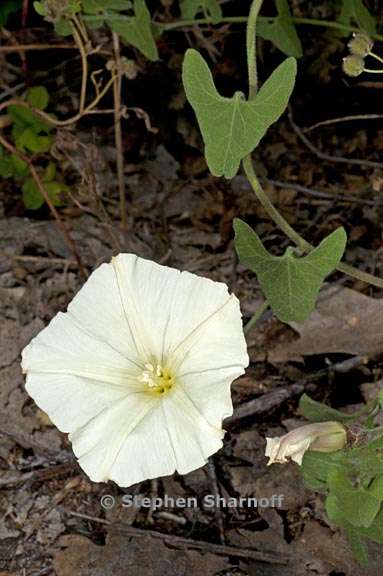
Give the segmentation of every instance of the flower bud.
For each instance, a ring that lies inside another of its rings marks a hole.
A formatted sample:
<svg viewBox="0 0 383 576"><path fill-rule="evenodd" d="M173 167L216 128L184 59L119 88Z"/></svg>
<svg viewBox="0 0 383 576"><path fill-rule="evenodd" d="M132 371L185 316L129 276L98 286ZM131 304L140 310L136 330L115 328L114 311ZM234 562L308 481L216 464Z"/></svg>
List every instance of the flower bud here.
<svg viewBox="0 0 383 576"><path fill-rule="evenodd" d="M352 55L354 55L362 57L366 57L371 52L374 43L368 35L364 33L358 33L353 35L352 39L349 41L348 46L350 51Z"/></svg>
<svg viewBox="0 0 383 576"><path fill-rule="evenodd" d="M305 425L291 431L282 437L270 438L266 438L266 447L265 454L269 459L268 465L275 463L283 463L287 462L289 458L300 465L301 465L304 453L308 450L313 450L323 452L333 452L341 449L345 447L347 440L347 433L345 428L341 423L333 421L324 422Z"/></svg>
<svg viewBox="0 0 383 576"><path fill-rule="evenodd" d="M351 77L357 77L363 72L364 68L364 59L360 56L352 54L344 58L343 59L342 67L345 74Z"/></svg>

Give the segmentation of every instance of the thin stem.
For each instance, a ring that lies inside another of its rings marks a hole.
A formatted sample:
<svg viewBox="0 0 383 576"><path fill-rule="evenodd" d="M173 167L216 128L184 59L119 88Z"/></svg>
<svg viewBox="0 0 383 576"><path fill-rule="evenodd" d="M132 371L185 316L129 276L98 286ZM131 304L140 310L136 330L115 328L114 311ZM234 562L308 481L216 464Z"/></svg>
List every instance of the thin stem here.
<svg viewBox="0 0 383 576"><path fill-rule="evenodd" d="M257 90L257 86L258 82L257 77L256 48L256 22L263 0L253 0L250 10L247 26L246 35L247 64L248 70L249 92L249 100L255 97Z"/></svg>
<svg viewBox="0 0 383 576"><path fill-rule="evenodd" d="M75 24L72 22L72 33L76 43L78 49L80 53L82 65L82 75L81 88L79 109L79 113L83 113L85 109L86 94L87 90L88 72L88 65L87 56L81 36L77 29Z"/></svg>
<svg viewBox="0 0 383 576"><path fill-rule="evenodd" d="M271 202L267 195L263 190L255 174L250 154L243 161L243 166L247 177L257 198L274 223L282 230L291 241L295 243L302 252L310 252L314 247L297 233L277 210ZM357 279L363 282L368 283L379 288L383 288L383 279L377 277L371 274L359 270L345 263L340 263L336 269L341 272Z"/></svg>
<svg viewBox="0 0 383 576"><path fill-rule="evenodd" d="M70 125L76 122L86 115L91 113L110 88L114 81L115 76L113 75L94 99L84 110L82 114L79 112L73 116L65 120L57 120L49 114L32 106L30 106L28 102L14 98L0 104L0 111L11 105L16 105L28 109L37 116L43 119L48 123L57 127L61 127Z"/></svg>
<svg viewBox="0 0 383 576"><path fill-rule="evenodd" d="M243 161L243 167L246 175L259 201L265 210L278 227L303 251L305 252L312 249L312 246L299 235L282 216L274 206L267 195L264 191L255 173L251 157L249 154Z"/></svg>
<svg viewBox="0 0 383 576"><path fill-rule="evenodd" d="M381 74L383 73L383 69L374 69L364 68L363 71L364 72L375 74Z"/></svg>
<svg viewBox="0 0 383 576"><path fill-rule="evenodd" d="M121 68L120 47L119 38L117 34L113 31L113 37L114 57L116 65L116 69L117 73L113 84L114 106L114 128L115 134L116 156L117 174L120 205L120 211L121 225L123 230L126 231L127 227L126 206L125 190L124 165L121 124L121 91L122 77Z"/></svg>
<svg viewBox="0 0 383 576"><path fill-rule="evenodd" d="M248 22L248 16L238 16L236 17L224 17L219 21L213 23L212 18L201 18L185 20L180 20L173 22L165 23L159 22L155 22L155 25L163 31L167 31L175 29L206 24L214 24L218 25L223 24L240 24ZM350 26L336 22L327 20L314 19L297 17L293 17L292 19L295 24L329 28L346 31L347 32L360 32L360 28L354 26ZM277 17L269 17L259 16L257 21L262 21L273 22ZM373 34L370 36L374 39L382 41L383 39L383 34Z"/></svg>
<svg viewBox="0 0 383 576"><path fill-rule="evenodd" d="M254 327L258 321L262 316L269 306L269 304L267 300L265 300L256 310L251 318L246 324L244 327L244 331L245 335L249 334L250 332Z"/></svg>
<svg viewBox="0 0 383 576"><path fill-rule="evenodd" d="M0 53L8 53L20 51L38 51L42 50L42 51L54 49L65 49L76 50L76 46L67 43L45 44L41 44L35 43L37 44L18 44L7 46L0 46Z"/></svg>
<svg viewBox="0 0 383 576"><path fill-rule="evenodd" d="M383 63L383 58L376 54L372 52L371 53L370 51L368 55L382 63Z"/></svg>

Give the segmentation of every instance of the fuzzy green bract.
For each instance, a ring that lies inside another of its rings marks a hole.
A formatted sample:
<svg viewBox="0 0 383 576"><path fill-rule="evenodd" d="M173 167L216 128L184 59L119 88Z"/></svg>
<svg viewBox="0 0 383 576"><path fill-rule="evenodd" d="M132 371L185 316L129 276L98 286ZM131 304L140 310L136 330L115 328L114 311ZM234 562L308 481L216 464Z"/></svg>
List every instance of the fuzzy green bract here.
<svg viewBox="0 0 383 576"><path fill-rule="evenodd" d="M188 49L185 55L183 66L183 83L187 98L196 114L205 146L205 155L208 166L213 175L231 178L237 173L241 160L251 152L258 144L271 124L279 118L285 109L294 86L296 73L296 62L295 58L289 58L276 68L260 89L256 97L250 101L246 101L242 93L236 92L232 98L223 97L216 90L210 69L201 55L195 49Z"/></svg>
<svg viewBox="0 0 383 576"><path fill-rule="evenodd" d="M148 59L154 61L158 60L158 53L151 26L151 18L150 13L146 5L145 0L134 0L134 16L131 21L111 19L106 18L106 22L113 31L117 33L122 40L132 45L142 52Z"/></svg>
<svg viewBox="0 0 383 576"><path fill-rule="evenodd" d="M287 55L298 58L302 57L302 45L297 33L296 28L292 19L290 9L287 0L276 0L276 5L278 14L276 18L272 20L262 20L257 23L257 33L264 39L269 40L280 50Z"/></svg>
<svg viewBox="0 0 383 576"><path fill-rule="evenodd" d="M180 4L182 18L187 19L194 19L197 13L202 10L211 17L213 22L218 22L222 17L222 10L218 0L182 0Z"/></svg>
<svg viewBox="0 0 383 576"><path fill-rule="evenodd" d="M296 321L303 322L313 311L320 287L325 277L332 272L340 261L344 252L347 238L343 228L339 228L328 236L314 249L307 256L297 257L293 248L289 247L283 256L274 256L265 249L260 239L251 227L237 217L234 221L235 237L235 247L241 262L255 273L264 294L276 316L284 322Z"/></svg>

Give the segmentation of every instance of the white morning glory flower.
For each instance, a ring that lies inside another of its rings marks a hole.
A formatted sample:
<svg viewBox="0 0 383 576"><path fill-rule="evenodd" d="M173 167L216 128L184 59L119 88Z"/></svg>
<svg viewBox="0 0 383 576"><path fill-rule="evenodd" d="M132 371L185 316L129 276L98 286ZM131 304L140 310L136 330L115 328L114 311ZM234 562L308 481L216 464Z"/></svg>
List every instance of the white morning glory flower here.
<svg viewBox="0 0 383 576"><path fill-rule="evenodd" d="M203 465L209 456L221 448L223 435L222 419L232 414L230 386L233 380L243 373L248 361L238 299L229 293L226 285L160 265L131 254L120 254L109 264L103 264L93 273L70 304L66 313L58 313L49 324L22 352L22 370L27 374L26 389L38 405L59 429L68 434L80 465L92 480L98 482L110 479L125 487L146 479L169 475L176 471L185 474Z"/></svg>

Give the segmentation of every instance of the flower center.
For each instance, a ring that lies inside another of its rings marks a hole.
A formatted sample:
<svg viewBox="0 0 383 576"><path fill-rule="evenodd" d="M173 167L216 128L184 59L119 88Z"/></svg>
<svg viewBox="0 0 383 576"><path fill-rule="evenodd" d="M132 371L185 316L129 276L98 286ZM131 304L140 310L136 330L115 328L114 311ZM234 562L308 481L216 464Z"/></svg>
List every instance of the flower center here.
<svg viewBox="0 0 383 576"><path fill-rule="evenodd" d="M154 365L150 363L145 364L145 369L142 373L138 378L140 382L142 382L147 385L147 391L152 393L159 394L164 394L170 391L174 384L174 380L172 375L169 369L163 367L159 364Z"/></svg>

